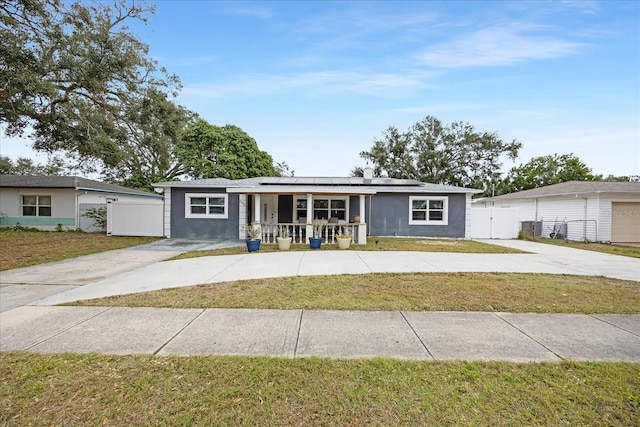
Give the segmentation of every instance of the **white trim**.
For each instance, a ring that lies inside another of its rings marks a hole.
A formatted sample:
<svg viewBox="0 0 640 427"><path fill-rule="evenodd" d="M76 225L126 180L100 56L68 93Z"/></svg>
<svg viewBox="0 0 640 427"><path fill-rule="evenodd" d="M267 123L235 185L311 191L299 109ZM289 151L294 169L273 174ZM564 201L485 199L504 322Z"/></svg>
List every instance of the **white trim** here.
<svg viewBox="0 0 640 427"><path fill-rule="evenodd" d="M185 193L185 218L195 218L218 219L228 219L229 205L227 193ZM224 213L208 213L209 209L209 198L224 198ZM206 198L205 207L206 213L191 213L191 198Z"/></svg>
<svg viewBox="0 0 640 427"><path fill-rule="evenodd" d="M409 196L409 225L448 225L448 196ZM428 209L429 201L443 201L443 220L429 220L428 217L429 207ZM413 200L427 201L427 207L426 211L427 215L425 220L413 220Z"/></svg>
<svg viewBox="0 0 640 427"><path fill-rule="evenodd" d="M298 215L297 200L306 200L307 204L307 223L311 223L314 218L313 212L316 210L326 210L320 208L316 209L313 203L317 200L328 200L328 205L327 210L329 218L325 218L328 220L331 216L331 210L340 210L345 212L345 216L344 220L348 222L349 220L350 197L347 195L327 195L309 194L306 196L295 195L293 201L293 221L297 222L299 218ZM345 205L345 209L332 209L331 204L332 200L337 200L344 201Z"/></svg>

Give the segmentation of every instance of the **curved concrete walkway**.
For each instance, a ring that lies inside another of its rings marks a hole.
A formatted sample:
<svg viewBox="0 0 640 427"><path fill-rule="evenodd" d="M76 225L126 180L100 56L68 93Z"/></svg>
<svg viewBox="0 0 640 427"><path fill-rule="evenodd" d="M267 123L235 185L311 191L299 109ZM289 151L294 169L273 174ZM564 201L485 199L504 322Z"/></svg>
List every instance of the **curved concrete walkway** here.
<svg viewBox="0 0 640 427"><path fill-rule="evenodd" d="M640 260L515 240L490 242L533 252L528 254L464 254L442 253L342 251L260 253L153 263L70 289L0 314L0 351L23 350L38 352L92 352L122 354L144 353L165 355L224 354L263 355L291 357L319 356L334 357L387 357L430 360L439 359L549 361L562 359L640 361L640 315L596 315L428 312L370 312L282 310L175 309L99 307L52 307L63 302L164 288L242 279L302 275L385 272L444 272L467 271L518 272L598 275L640 281ZM7 275L15 279L15 270L0 275L3 284Z"/></svg>

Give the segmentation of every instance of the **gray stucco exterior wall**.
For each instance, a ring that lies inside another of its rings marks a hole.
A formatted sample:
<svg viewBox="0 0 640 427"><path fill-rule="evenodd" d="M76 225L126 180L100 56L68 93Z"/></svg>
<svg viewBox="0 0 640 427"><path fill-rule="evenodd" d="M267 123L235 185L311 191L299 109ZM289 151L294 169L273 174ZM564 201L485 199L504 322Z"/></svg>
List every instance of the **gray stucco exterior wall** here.
<svg viewBox="0 0 640 427"><path fill-rule="evenodd" d="M176 238L207 239L238 239L239 221L239 196L236 194L228 194L228 219L194 218L185 218L185 193L226 193L225 188L177 188L173 187L171 191L171 237Z"/></svg>
<svg viewBox="0 0 640 427"><path fill-rule="evenodd" d="M380 236L407 236L461 238L465 238L465 223L466 201L465 194L441 194L448 197L448 225L409 225L409 198L412 194L379 193L371 197L371 212L367 212L367 221L369 225L369 235ZM429 194L429 196L438 196L438 194ZM420 196L424 194L414 194Z"/></svg>

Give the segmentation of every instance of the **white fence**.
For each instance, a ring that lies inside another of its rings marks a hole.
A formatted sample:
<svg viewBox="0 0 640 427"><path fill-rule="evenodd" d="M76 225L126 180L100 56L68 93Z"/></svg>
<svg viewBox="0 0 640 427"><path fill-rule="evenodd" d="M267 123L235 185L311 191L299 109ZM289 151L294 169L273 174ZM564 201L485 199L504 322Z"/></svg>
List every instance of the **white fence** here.
<svg viewBox="0 0 640 427"><path fill-rule="evenodd" d="M107 203L107 234L118 236L150 236L161 237L164 235L163 224L163 207L162 203L148 203L122 202L114 201Z"/></svg>
<svg viewBox="0 0 640 427"><path fill-rule="evenodd" d="M528 234L536 237L551 238L576 241L598 241L598 229L596 220L558 220L556 221L523 221L521 226L522 230Z"/></svg>
<svg viewBox="0 0 640 427"><path fill-rule="evenodd" d="M472 207L471 211L469 233L467 237L479 239L513 239L518 237L520 227L519 216L519 208L509 208L489 207L485 208L479 207Z"/></svg>

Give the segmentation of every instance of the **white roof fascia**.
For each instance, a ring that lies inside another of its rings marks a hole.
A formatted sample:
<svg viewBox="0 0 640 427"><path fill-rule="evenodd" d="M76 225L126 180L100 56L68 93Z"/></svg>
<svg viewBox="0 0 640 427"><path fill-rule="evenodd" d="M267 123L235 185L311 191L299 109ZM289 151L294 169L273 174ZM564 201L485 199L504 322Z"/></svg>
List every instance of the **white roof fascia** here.
<svg viewBox="0 0 640 427"><path fill-rule="evenodd" d="M291 185L279 186L270 185L266 186L244 187L227 187L227 193L234 193L261 194L355 194L372 195L377 193L375 189L352 187L340 187L336 186L332 187L308 186L289 186Z"/></svg>

